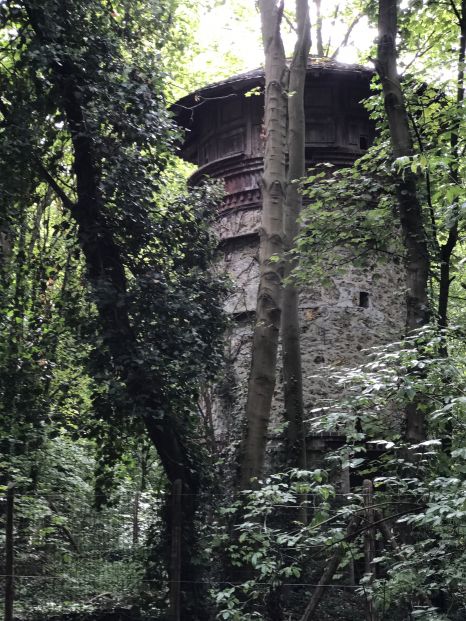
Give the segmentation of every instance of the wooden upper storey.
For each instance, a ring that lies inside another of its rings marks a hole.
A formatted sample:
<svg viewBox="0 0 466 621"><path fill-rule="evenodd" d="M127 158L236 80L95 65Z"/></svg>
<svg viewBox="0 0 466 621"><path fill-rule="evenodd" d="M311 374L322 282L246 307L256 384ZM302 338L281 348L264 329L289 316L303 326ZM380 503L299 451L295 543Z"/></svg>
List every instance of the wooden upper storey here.
<svg viewBox="0 0 466 621"><path fill-rule="evenodd" d="M263 70L255 70L206 87L181 99L172 108L179 124L187 130L181 152L183 158L198 166L199 170L196 176L203 174L219 175L228 168L228 161L235 162L262 158L264 144L262 136L263 111L264 101L263 95L264 77ZM374 139L374 127L360 101L369 96L372 72L364 67L314 59L309 60L305 91L306 133L306 158L308 163L326 161L343 165L352 161L366 150Z"/></svg>

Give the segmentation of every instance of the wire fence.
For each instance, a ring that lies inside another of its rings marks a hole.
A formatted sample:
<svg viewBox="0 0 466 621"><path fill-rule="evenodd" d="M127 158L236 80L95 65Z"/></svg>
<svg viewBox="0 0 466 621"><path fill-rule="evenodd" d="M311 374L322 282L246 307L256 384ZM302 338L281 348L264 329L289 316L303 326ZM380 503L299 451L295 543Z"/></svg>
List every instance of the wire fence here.
<svg viewBox="0 0 466 621"><path fill-rule="evenodd" d="M144 593L149 598L155 594L167 598L173 582L166 577L154 579L147 573L151 563L149 538L152 546L162 532L161 507L165 500L163 492L152 492L145 495L137 492L122 494L110 505L97 510L89 497L67 498L59 494L16 494L13 507L8 508L7 497L0 497L0 588L5 595L0 604L0 619L12 621L13 617L8 611L8 592L14 600L15 618L30 619L77 610L84 610L118 604L132 606ZM220 589L241 585L243 580L223 581L213 578L178 581L182 590L187 591L198 587ZM359 586L343 582L324 584L311 580L288 581L286 586L307 591L319 586L325 590L336 589L354 592ZM287 511L296 512L296 505L280 503L275 506L280 512ZM13 533L8 534L9 509L12 513ZM9 546L13 552L13 565L9 566L8 552ZM269 588L271 583L257 581L255 586ZM330 516L339 516L338 507L328 510ZM357 494L338 494L337 497L358 498Z"/></svg>
<svg viewBox="0 0 466 621"><path fill-rule="evenodd" d="M14 598L14 618L34 618L38 614L64 612L95 607L110 601L130 604L145 585L147 564L147 537L149 528L158 528L161 499L137 494L121 496L117 502L98 511L84 498L71 501L52 496L16 494L12 508L4 497L0 499L0 588L3 595L0 605L0 619L13 619L10 609ZM13 532L8 532L8 520L13 519ZM13 564L9 558L8 550L12 552Z"/></svg>

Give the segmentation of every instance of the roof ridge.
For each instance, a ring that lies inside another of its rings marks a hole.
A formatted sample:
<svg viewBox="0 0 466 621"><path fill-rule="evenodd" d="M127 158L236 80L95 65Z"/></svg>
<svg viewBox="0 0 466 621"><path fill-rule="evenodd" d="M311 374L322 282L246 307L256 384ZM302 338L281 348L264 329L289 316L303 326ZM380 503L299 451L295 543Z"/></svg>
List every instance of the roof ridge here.
<svg viewBox="0 0 466 621"><path fill-rule="evenodd" d="M194 99L198 96L202 97L203 93L210 92L238 84L244 82L246 87L248 82L263 79L264 75L264 67L257 68L233 75L228 78L204 85L180 98L173 106L179 105L186 100ZM370 67L355 63L344 63L328 57L319 57L312 55L308 57L307 70L318 69L355 73L372 73L375 71Z"/></svg>

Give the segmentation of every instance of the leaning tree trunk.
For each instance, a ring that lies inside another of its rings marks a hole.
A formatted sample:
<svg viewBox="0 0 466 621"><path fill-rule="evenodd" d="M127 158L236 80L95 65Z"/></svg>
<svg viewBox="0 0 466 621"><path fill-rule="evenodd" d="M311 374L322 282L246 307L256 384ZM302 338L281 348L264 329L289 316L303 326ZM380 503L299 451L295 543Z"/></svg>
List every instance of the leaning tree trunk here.
<svg viewBox="0 0 466 621"><path fill-rule="evenodd" d="M308 57L311 45L310 24L308 0L296 0L296 15L298 36L290 69L289 82L290 96L288 102L288 167L286 197L284 216L284 232L285 250L289 253L299 232L299 216L302 205L302 197L299 191L299 180L305 175L305 126L304 93ZM297 288L291 283L285 282L283 293L283 305L281 323L285 417L288 424L286 453L288 465L306 468L306 445L305 441L302 373L298 306L299 296ZM289 277L296 263L288 254L285 258L285 277Z"/></svg>
<svg viewBox="0 0 466 621"><path fill-rule="evenodd" d="M156 448L167 476L171 482L181 479L187 487L197 487L196 466L190 458L174 420L159 416L161 406L156 379L152 375L150 369L140 363L137 340L131 323L127 291L127 281L120 248L105 218L103 198L100 189L100 178L98 160L91 135L87 129L78 71L70 59L51 67L71 137L73 152L73 167L76 178L76 201L71 200L61 187L42 165L40 161L35 161L38 172L55 192L72 215L78 226L78 239L86 261L87 276L92 287L98 294L95 301L102 329L103 339L111 354L115 368L124 382L129 395L145 413L145 423L149 436ZM47 18L35 3L24 2L29 18L38 40L44 46L56 42L45 34Z"/></svg>
<svg viewBox="0 0 466 621"><path fill-rule="evenodd" d="M104 220L102 199L98 186L99 177L94 160L91 138L84 129L85 124L80 102L75 95L80 91L74 84L72 70L65 65L60 68L62 75L58 77L58 82L62 87L62 98L65 112L71 134L74 151L74 167L77 184L77 202L67 204L79 227L78 237L86 260L88 277L95 290L101 292L96 301L104 340L109 349L116 367L125 383L129 395L145 412L144 420L149 435L157 450L168 478L172 482L180 478L187 488L197 487L193 474L196 470L188 458L180 435L177 431L175 421L158 415L161 404L154 388L154 379L146 368L138 362L138 347L131 323L127 299L127 283L120 251Z"/></svg>
<svg viewBox="0 0 466 621"><path fill-rule="evenodd" d="M265 142L264 171L262 179L262 194L263 198L259 255L260 275L252 350L252 358L246 409L246 425L242 441L240 459L239 488L243 489L248 487L252 478L259 477L263 467L272 400L275 386L278 344L282 301L283 253L283 211L286 182L286 171L285 164L287 67L284 49L280 34L280 27L283 11L283 2L277 7L275 0L259 0L265 58L265 103L264 122Z"/></svg>
<svg viewBox="0 0 466 621"><path fill-rule="evenodd" d="M158 389L158 381L148 365L141 364L137 339L132 324L127 292L127 282L121 250L105 218L103 197L100 190L99 157L85 122L85 112L79 73L70 58L60 63L53 63L51 67L64 114L70 134L73 153L73 167L76 178L76 201L70 199L61 187L42 165L40 161L36 162L37 170L54 191L71 214L78 226L78 238L86 262L87 278L96 295L95 299L104 343L111 355L114 368L125 385L128 396L138 407L141 412L149 437L156 449L167 477L172 485L177 481L182 481L183 497L183 522L185 526L183 534L186 553L183 557L182 580L191 584L198 569L192 562L189 551L196 539L194 520L200 483L199 476L199 465L196 461L194 451L185 444L180 422L173 417L160 414L163 405ZM44 46L57 42L47 35L47 18L37 3L24 2L30 21L39 43Z"/></svg>
<svg viewBox="0 0 466 621"><path fill-rule="evenodd" d="M429 322L428 284L429 258L427 241L423 225L422 210L417 194L417 179L409 168L397 174L396 187L400 222L405 252L405 265L407 281L407 310L406 331L408 335ZM397 0L379 0L379 36L376 68L382 82L385 109L390 131L391 143L394 159L413 155L413 147L408 118L399 77L397 71L396 43L397 23ZM406 413L406 439L410 442L424 441L426 432L423 412L416 402L408 406Z"/></svg>

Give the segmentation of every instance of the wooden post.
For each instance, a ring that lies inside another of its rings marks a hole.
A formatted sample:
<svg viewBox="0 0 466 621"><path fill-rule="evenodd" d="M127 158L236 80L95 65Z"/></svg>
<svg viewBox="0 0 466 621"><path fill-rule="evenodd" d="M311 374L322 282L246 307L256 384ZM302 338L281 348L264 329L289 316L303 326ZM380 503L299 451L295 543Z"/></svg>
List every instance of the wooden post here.
<svg viewBox="0 0 466 621"><path fill-rule="evenodd" d="M170 621L180 621L181 587L180 581L181 579L181 555L182 523L182 481L179 478L172 483L172 518L171 541L170 585L170 611L169 615Z"/></svg>
<svg viewBox="0 0 466 621"><path fill-rule="evenodd" d="M13 621L14 589L14 493L15 491L14 484L10 484L7 489L6 502L6 529L5 554L6 558L5 565L5 596L4 601L5 605L4 614L4 621Z"/></svg>
<svg viewBox="0 0 466 621"><path fill-rule="evenodd" d="M364 549L365 571L365 576L369 578L368 583L370 586L374 577L374 571L373 560L375 556L375 531L373 527L374 521L373 496L373 483L369 480L364 480L363 485L363 498L364 500L366 529L364 533ZM377 621L377 613L374 607L371 594L366 595L366 621Z"/></svg>
<svg viewBox="0 0 466 621"><path fill-rule="evenodd" d="M341 475L341 490L343 494L350 494L351 492L350 470L348 466L342 470ZM355 571L355 564L353 559L351 559L348 564L348 574L349 583L352 587L356 584Z"/></svg>
<svg viewBox="0 0 466 621"><path fill-rule="evenodd" d="M139 541L139 530L140 532L139 523L139 516L140 494L138 490L135 493L133 501L133 516L132 541L134 549L138 545Z"/></svg>

